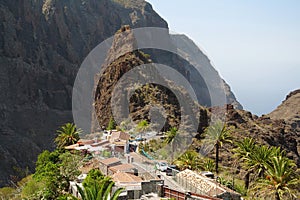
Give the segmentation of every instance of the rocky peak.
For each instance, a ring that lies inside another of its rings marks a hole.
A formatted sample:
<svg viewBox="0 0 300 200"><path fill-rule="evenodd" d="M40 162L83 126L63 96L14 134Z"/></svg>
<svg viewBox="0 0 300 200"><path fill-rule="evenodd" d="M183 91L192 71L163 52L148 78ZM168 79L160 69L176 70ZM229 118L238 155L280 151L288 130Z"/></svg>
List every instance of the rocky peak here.
<svg viewBox="0 0 300 200"><path fill-rule="evenodd" d="M137 47L137 42L129 25L125 25L119 30L118 30L114 36L111 48L107 54L107 56L103 65L103 68L105 68L109 65L114 61L123 55L123 52L133 52L138 46Z"/></svg>
<svg viewBox="0 0 300 200"><path fill-rule="evenodd" d="M272 119L281 119L285 121L286 123L290 125L292 129L298 132L300 132L300 106L299 108L300 100L300 91L299 89L289 93L286 97L286 98L282 103L281 105L280 105L273 111L269 114L266 116L268 116Z"/></svg>
<svg viewBox="0 0 300 200"><path fill-rule="evenodd" d="M291 92L286 96L286 100L288 100L288 99L293 97L299 94L300 93L300 89L298 89L296 90Z"/></svg>

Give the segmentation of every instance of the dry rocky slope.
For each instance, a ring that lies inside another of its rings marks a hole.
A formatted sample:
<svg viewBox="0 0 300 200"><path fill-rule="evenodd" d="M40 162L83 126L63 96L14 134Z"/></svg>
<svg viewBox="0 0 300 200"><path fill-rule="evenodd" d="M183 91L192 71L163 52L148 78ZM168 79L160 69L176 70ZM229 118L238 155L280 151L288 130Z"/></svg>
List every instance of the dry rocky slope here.
<svg viewBox="0 0 300 200"><path fill-rule="evenodd" d="M61 125L66 122L72 121L71 104L72 87L79 67L83 60L94 47L105 39L111 36L123 25L127 24L131 27L162 27L167 28L167 23L152 9L151 5L142 0L36 0L21 1L13 0L1 0L0 5L0 90L0 156L1 160L0 169L0 186L5 185L13 175L20 176L19 171L24 169L28 166L32 171L37 155L44 149L53 149L53 139L55 135L55 130ZM167 63L188 64L183 61L179 61L174 55L164 52L160 58L153 55L152 59Z"/></svg>
<svg viewBox="0 0 300 200"><path fill-rule="evenodd" d="M269 114L259 117L250 113L250 112L242 110L235 110L232 106L228 106L227 117L227 125L237 127L233 133L234 140L240 140L245 137L249 137L254 138L257 143L270 145L273 146L278 146L282 149L286 151L288 157L292 159L297 163L298 167L300 167L300 130L299 126L300 120L299 108L300 102L300 90L297 90L290 93L278 108ZM221 159L224 165L229 166L233 166L234 159L231 150L236 147L229 144L225 144L225 150L221 154Z"/></svg>
<svg viewBox="0 0 300 200"><path fill-rule="evenodd" d="M288 124L290 124L293 130L295 130L300 131L300 89L299 89L290 93L282 103L282 104L278 106L275 110L268 115L271 119L281 119L285 120Z"/></svg>

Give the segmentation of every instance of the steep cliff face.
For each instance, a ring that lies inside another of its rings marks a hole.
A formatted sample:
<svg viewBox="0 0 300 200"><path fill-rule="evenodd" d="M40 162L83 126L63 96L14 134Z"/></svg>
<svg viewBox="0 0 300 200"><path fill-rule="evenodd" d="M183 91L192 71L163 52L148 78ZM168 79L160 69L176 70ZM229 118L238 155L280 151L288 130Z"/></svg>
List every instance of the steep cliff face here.
<svg viewBox="0 0 300 200"><path fill-rule="evenodd" d="M122 25L127 24L133 27L151 26L156 27L167 27L167 23L153 11L151 5L140 0L138 6L126 5L121 1L99 0L36 0L21 1L11 0L2 0L0 4L0 87L0 156L2 161L0 165L0 187L10 179L10 175L18 175L18 168L24 169L28 166L32 171L37 154L42 150L52 148L55 135L55 130L61 125L66 122L72 121L71 106L71 95L73 83L78 69L85 56L98 44L115 33Z"/></svg>
<svg viewBox="0 0 300 200"><path fill-rule="evenodd" d="M171 35L171 38L173 43L176 47L178 51L189 63L195 67L197 67L201 73L201 74L205 81L205 84L210 85L213 90L217 90L222 88L217 88L221 86L219 85L214 83L215 78L213 77L219 77L219 75L215 68L213 67L211 62L205 53L189 38L185 35ZM229 85L223 80L222 79L223 85L222 85L226 96L226 100L228 104L232 104L237 109L243 109L242 105L238 102L235 96L231 90ZM196 69L191 69L190 74L190 80L191 84L195 84L199 81L197 77L195 76L196 72L192 70Z"/></svg>
<svg viewBox="0 0 300 200"><path fill-rule="evenodd" d="M189 102L188 93L185 89L170 83L174 80L169 80L161 75L159 72L161 66L154 66L152 59L152 55L146 54L140 50L133 50L137 48L137 42L134 34L130 27L127 26L122 28L115 34L113 42L103 66L104 71L96 76L95 81L96 86L95 99L95 107L96 115L92 123L99 123L101 127L106 127L111 117L115 117L116 112L125 123L130 117L135 123L143 119L148 121L161 119L166 121L157 131L163 130L167 131L171 127L177 127L181 126L188 127L188 124L181 124L182 110L191 113L193 109L198 109L202 114L201 122L199 126L200 131L207 124L208 120L205 110L198 105L195 107L193 102ZM134 75L127 78L135 80L130 82L122 77L138 68ZM176 95L183 94L187 106L180 105L181 102ZM127 51L129 52L116 58L115 55L119 55L119 52L124 52ZM113 106L117 107L117 111L113 114L112 109ZM129 109L129 115L125 114L127 109ZM155 79L159 84L150 81ZM200 121L194 118L193 122ZM113 95L118 98L113 99ZM128 102L125 101L129 97ZM114 90L119 87L119 90Z"/></svg>

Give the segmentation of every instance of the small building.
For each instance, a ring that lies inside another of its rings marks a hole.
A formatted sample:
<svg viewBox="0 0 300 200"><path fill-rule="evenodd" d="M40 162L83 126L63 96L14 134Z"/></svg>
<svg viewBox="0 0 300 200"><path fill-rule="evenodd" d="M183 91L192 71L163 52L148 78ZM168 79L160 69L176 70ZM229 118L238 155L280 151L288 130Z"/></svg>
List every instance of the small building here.
<svg viewBox="0 0 300 200"><path fill-rule="evenodd" d="M104 159L99 161L99 169L104 175L108 175L108 171L109 167L114 167L112 166L120 165L122 164L121 160L115 157L111 157L113 158Z"/></svg>
<svg viewBox="0 0 300 200"><path fill-rule="evenodd" d="M191 170L187 169L181 172L180 172L176 175L176 179L177 183L181 185L185 190L196 194L209 196L229 200L240 200L242 196L238 193L222 185L213 179L207 177L199 174Z"/></svg>
<svg viewBox="0 0 300 200"><path fill-rule="evenodd" d="M116 185L116 186L125 188L127 190L141 190L141 184L143 180L139 177L135 175L124 172L117 172L111 176Z"/></svg>
<svg viewBox="0 0 300 200"><path fill-rule="evenodd" d="M127 133L122 131L112 131L110 136L109 141L112 143L122 141L128 141L130 137L131 136Z"/></svg>
<svg viewBox="0 0 300 200"><path fill-rule="evenodd" d="M137 176L138 175L138 171L136 167L131 164L126 163L124 164L118 165L111 167L108 168L108 175L112 175L119 172L122 172L135 175Z"/></svg>

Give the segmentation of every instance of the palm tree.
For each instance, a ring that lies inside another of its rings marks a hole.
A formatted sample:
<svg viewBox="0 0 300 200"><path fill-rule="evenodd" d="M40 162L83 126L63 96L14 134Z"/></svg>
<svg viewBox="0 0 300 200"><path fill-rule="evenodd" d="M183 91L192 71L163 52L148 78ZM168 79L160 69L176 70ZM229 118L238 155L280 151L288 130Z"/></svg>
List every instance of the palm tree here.
<svg viewBox="0 0 300 200"><path fill-rule="evenodd" d="M236 149L234 149L235 155L240 160L244 160L249 157L250 154L253 153L255 146L255 142L253 138L249 138L247 137L240 141L235 144L239 147Z"/></svg>
<svg viewBox="0 0 300 200"><path fill-rule="evenodd" d="M170 128L171 129L167 132L167 136L165 140L165 143L168 144L172 143L172 142L176 136L177 134L177 128L175 127L174 127Z"/></svg>
<svg viewBox="0 0 300 200"><path fill-rule="evenodd" d="M297 175L294 171L296 164L291 160L280 155L278 156L274 156L270 158L270 163L266 163L266 176L262 178L258 179L258 181L253 185L252 190L257 197L269 198L277 200L286 199L297 199L296 194L296 190L300 185L299 177Z"/></svg>
<svg viewBox="0 0 300 200"><path fill-rule="evenodd" d="M190 150L191 151L187 151L183 154L175 161L174 162L180 169L185 170L183 169L188 169L193 170L198 169L199 161L199 156L197 152Z"/></svg>
<svg viewBox="0 0 300 200"><path fill-rule="evenodd" d="M178 133L178 131L176 127L172 127L167 133L167 134L166 138L164 142L167 144L171 144L172 146L172 162L174 158L175 148L175 143L180 141L178 141L178 137L177 140L175 140L176 136Z"/></svg>
<svg viewBox="0 0 300 200"><path fill-rule="evenodd" d="M254 139L250 138L245 138L240 142L235 143L237 144L238 148L234 149L235 155L238 159L238 160L243 161L242 165L246 171L246 174L244 179L245 183L245 188L247 189L249 188L250 180L250 175L251 173L255 173L255 178L259 177L263 177L266 170L266 166L269 162L269 158L276 156L282 156L283 152L281 151L279 147L271 147L264 145L259 145L255 144Z"/></svg>
<svg viewBox="0 0 300 200"><path fill-rule="evenodd" d="M82 131L81 129L77 129L75 124L71 123L66 123L58 130L57 131L58 135L55 139L55 143L57 144L57 148L59 149L63 149L66 146L71 145L76 143L80 138L79 136Z"/></svg>
<svg viewBox="0 0 300 200"><path fill-rule="evenodd" d="M279 147L270 147L265 145L259 146L261 145L255 145L255 147L252 153L248 155L245 160L245 163L249 170L255 172L257 178L258 177L263 177L266 170L266 167L272 157L276 156L281 156L281 152Z"/></svg>
<svg viewBox="0 0 300 200"><path fill-rule="evenodd" d="M219 152L219 150L223 145L225 143L232 143L230 131L221 121L217 121L214 125L210 126L205 129L205 133L206 137L205 141L207 141L215 146L216 150L215 165L215 170L218 175Z"/></svg>
<svg viewBox="0 0 300 200"><path fill-rule="evenodd" d="M255 142L253 138L249 138L247 137L240 141L235 144L239 147L235 149L234 148L235 156L236 157L237 157L239 161L245 161L250 158L248 156L254 153L255 146ZM245 177L244 180L245 184L245 188L248 189L249 187L251 170L250 171L248 166L244 164L243 166L246 171Z"/></svg>
<svg viewBox="0 0 300 200"><path fill-rule="evenodd" d="M82 200L117 200L120 193L124 190L123 188L119 188L111 195L112 188L114 184L110 179L103 179L103 180L100 185L99 182L95 181L90 183L85 186L84 185L84 189L77 185L77 188L80 194Z"/></svg>
<svg viewBox="0 0 300 200"><path fill-rule="evenodd" d="M142 133L145 133L149 128L149 123L145 120L143 120L139 122L136 128L137 131L141 132L141 136L142 138Z"/></svg>

